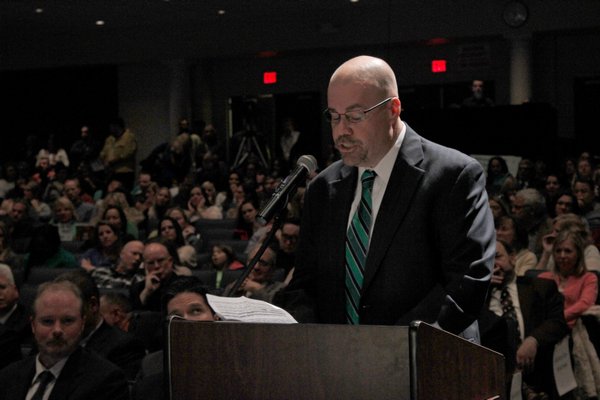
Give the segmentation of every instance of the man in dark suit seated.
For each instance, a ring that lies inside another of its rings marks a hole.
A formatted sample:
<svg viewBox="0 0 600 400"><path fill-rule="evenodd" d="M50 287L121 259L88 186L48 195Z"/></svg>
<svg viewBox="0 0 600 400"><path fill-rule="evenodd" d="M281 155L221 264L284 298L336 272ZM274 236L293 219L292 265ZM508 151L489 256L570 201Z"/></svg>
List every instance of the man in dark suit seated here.
<svg viewBox="0 0 600 400"><path fill-rule="evenodd" d="M508 244L497 240L494 270L491 282L492 286L488 299L488 307L483 310L479 320L482 344L504 354L506 359L508 377L516 371L523 371L524 399L545 397L534 397L536 393L545 393L552 398L557 398L552 369L552 358L555 345L569 333L564 316L563 296L559 293L555 283L549 280L539 279L528 276L517 277L514 271L515 252Z"/></svg>
<svg viewBox="0 0 600 400"><path fill-rule="evenodd" d="M81 345L87 349L91 350L122 368L128 379L133 379L137 374L142 359L146 353L144 344L133 336L106 323L99 312L99 291L90 275L81 269L64 273L58 276L54 281L69 281L77 285L81 292L84 301L85 319L85 325Z"/></svg>
<svg viewBox="0 0 600 400"><path fill-rule="evenodd" d="M48 282L40 285L34 304L31 326L38 350L38 354L12 364L0 371L0 399L6 400L41 399L102 400L127 400L129 393L126 379L122 371L112 363L79 346L84 326L84 305L78 288L72 282Z"/></svg>
<svg viewBox="0 0 600 400"><path fill-rule="evenodd" d="M18 302L19 296L19 292L14 280L14 276L10 267L5 264L0 264L0 369L15 361L22 359L22 352L21 345L31 345L31 331L28 311Z"/></svg>

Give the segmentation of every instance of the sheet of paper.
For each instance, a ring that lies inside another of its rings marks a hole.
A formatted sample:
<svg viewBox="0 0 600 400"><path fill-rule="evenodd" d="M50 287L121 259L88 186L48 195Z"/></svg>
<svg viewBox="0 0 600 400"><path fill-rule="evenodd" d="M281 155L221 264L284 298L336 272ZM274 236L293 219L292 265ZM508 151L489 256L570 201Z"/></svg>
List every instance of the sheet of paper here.
<svg viewBox="0 0 600 400"><path fill-rule="evenodd" d="M563 340L555 345L553 356L553 367L556 387L559 395L561 396L576 388L577 386L573 372L572 367L568 340L570 336L566 336Z"/></svg>
<svg viewBox="0 0 600 400"><path fill-rule="evenodd" d="M510 400L522 400L522 374L519 370L519 372L515 372L512 376L510 392Z"/></svg>
<svg viewBox="0 0 600 400"><path fill-rule="evenodd" d="M233 321L263 323L275 323L288 324L297 322L288 312L282 309L264 301L246 298L247 297L221 297L208 294L207 299L209 304L217 314L225 321Z"/></svg>

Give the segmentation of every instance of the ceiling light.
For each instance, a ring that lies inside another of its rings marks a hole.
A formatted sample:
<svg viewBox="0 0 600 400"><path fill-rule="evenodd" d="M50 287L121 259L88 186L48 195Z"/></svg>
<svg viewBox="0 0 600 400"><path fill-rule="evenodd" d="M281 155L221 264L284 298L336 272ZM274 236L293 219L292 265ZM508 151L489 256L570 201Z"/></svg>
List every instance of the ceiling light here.
<svg viewBox="0 0 600 400"><path fill-rule="evenodd" d="M222 9L217 11L218 15L223 15L227 12L226 11Z"/></svg>
<svg viewBox="0 0 600 400"><path fill-rule="evenodd" d="M105 21L103 20L98 20L94 23L98 26L102 26L105 25Z"/></svg>
<svg viewBox="0 0 600 400"><path fill-rule="evenodd" d="M44 9L43 11L43 8L36 8L35 11L38 15L39 14L43 13Z"/></svg>

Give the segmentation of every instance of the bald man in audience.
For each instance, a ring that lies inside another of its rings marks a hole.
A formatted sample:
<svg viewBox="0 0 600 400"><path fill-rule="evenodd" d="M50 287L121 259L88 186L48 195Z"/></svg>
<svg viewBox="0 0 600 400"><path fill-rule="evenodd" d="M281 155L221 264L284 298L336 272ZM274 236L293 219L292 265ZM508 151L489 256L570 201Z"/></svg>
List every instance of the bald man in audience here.
<svg viewBox="0 0 600 400"><path fill-rule="evenodd" d="M12 364L0 371L0 399L6 400L41 399L100 400L127 400L129 396L128 385L124 374L117 366L80 346L85 324L84 305L79 289L72 282L63 281L40 284L33 306L33 315L31 321L31 327L39 353Z"/></svg>
<svg viewBox="0 0 600 400"><path fill-rule="evenodd" d="M142 242L137 240L133 240L126 243L121 250L117 263L112 267L97 267L90 272L99 289L129 289L133 284L144 280L144 276L143 272L140 268L144 246Z"/></svg>

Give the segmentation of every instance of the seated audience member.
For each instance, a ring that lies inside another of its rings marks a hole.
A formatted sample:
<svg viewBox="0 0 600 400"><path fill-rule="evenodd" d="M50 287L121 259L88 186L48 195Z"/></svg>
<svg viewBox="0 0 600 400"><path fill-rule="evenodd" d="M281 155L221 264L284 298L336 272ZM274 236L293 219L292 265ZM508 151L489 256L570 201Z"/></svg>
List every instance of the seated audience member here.
<svg viewBox="0 0 600 400"><path fill-rule="evenodd" d="M552 368L552 358L555 344L569 333L563 314L563 298L554 283L546 280L516 275L514 262L516 255L513 249L505 242L498 240L496 244L496 254L487 308L483 310L479 320L483 345L505 354L508 378L517 370L523 372L524 399L529 399L533 393L542 392L556 396Z"/></svg>
<svg viewBox="0 0 600 400"><path fill-rule="evenodd" d="M61 245L60 238L56 227L48 224L44 224L36 227L31 238L29 251L25 258L25 277L27 277L31 268L41 267L50 268L78 268L77 260L73 254L66 250Z"/></svg>
<svg viewBox="0 0 600 400"><path fill-rule="evenodd" d="M508 166L505 159L499 156L496 156L489 159L487 166L486 181L486 191L490 197L496 196L503 192L503 190L506 186L514 184L515 179L509 171Z"/></svg>
<svg viewBox="0 0 600 400"><path fill-rule="evenodd" d="M34 221L29 214L29 203L23 199L13 199L9 216L9 222L11 229L12 243L12 247L15 252L21 254L27 252L34 228Z"/></svg>
<svg viewBox="0 0 600 400"><path fill-rule="evenodd" d="M185 244L193 246L196 252L200 253L203 244L201 235L196 231L196 227L190 222L188 217L184 210L180 207L173 207L166 211L166 216L170 217L177 221L182 231L182 234L184 238Z"/></svg>
<svg viewBox="0 0 600 400"><path fill-rule="evenodd" d="M300 223L296 220L290 220L288 219L277 233L277 239L279 243L276 257L277 263L277 268L284 268L286 275L290 274L293 270L295 266L296 253L300 230Z"/></svg>
<svg viewBox="0 0 600 400"><path fill-rule="evenodd" d="M580 215L579 208L576 197L569 191L564 191L559 194L557 198L554 206L555 216L571 213Z"/></svg>
<svg viewBox="0 0 600 400"><path fill-rule="evenodd" d="M574 230L580 235L585 244L583 256L587 270L600 271L600 253L598 249L591 241L591 235L582 217L574 214L562 214L553 219L553 231L543 238L543 252L537 265L536 269L552 271L555 269L555 261L553 255L553 245L558 233L564 230Z"/></svg>
<svg viewBox="0 0 600 400"><path fill-rule="evenodd" d="M14 277L11 268L5 264L0 264L0 369L15 361L20 360L22 355L22 345L26 346L30 346L31 336L29 317L29 312L23 305L19 303L19 291L15 283Z"/></svg>
<svg viewBox="0 0 600 400"><path fill-rule="evenodd" d="M505 202L503 198L499 196L491 196L488 200L491 211L495 221L500 217L509 215L509 206Z"/></svg>
<svg viewBox="0 0 600 400"><path fill-rule="evenodd" d="M85 319L81 345L115 364L121 368L129 379L133 379L138 372L141 360L145 354L145 349L142 342L105 322L100 312L100 296L99 291L92 278L85 271L76 270L71 272L63 273L56 278L54 282L69 281L76 285L81 292L84 306Z"/></svg>
<svg viewBox="0 0 600 400"><path fill-rule="evenodd" d="M171 283L177 279L177 273L175 272L177 259L173 257L166 244L158 242L151 242L145 245L143 253L143 263L145 271L145 277L144 281L133 284L130 290L130 299L134 310L139 310L160 311L160 299L166 289Z"/></svg>
<svg viewBox="0 0 600 400"><path fill-rule="evenodd" d="M600 202L596 201L595 185L593 181L582 178L576 178L573 187L573 192L577 199L581 215L583 215L589 227L592 234L592 238L595 245L600 248Z"/></svg>
<svg viewBox="0 0 600 400"><path fill-rule="evenodd" d="M584 253L587 243L581 232L575 229L565 229L558 232L553 243L552 251L555 262L553 270L540 273L539 277L554 280L565 297L564 310L565 318L570 328L573 328L581 315L596 302L598 290L598 282L595 274L587 270Z"/></svg>
<svg viewBox="0 0 600 400"><path fill-rule="evenodd" d="M88 272L98 267L113 267L116 263L122 247L118 233L114 227L106 221L101 221L96 224L94 239L95 245L84 252L79 257L80 266Z"/></svg>
<svg viewBox="0 0 600 400"><path fill-rule="evenodd" d="M15 276L18 285L22 283L24 272L25 263L24 262L24 256L15 253L11 247L11 231L5 222L0 220L0 262L10 266Z"/></svg>
<svg viewBox="0 0 600 400"><path fill-rule="evenodd" d="M121 250L119 256L118 260L114 266L106 267L96 267L90 273L99 289L129 289L133 284L143 280L144 278L141 268L142 256L144 245L141 241L134 240L126 243Z"/></svg>
<svg viewBox="0 0 600 400"><path fill-rule="evenodd" d="M100 312L106 323L132 335L144 344L145 349L150 352L157 351L163 347L163 341L162 337L163 329L163 319L160 312L140 311L134 311L128 297L122 293L109 292L101 295L100 300Z"/></svg>
<svg viewBox="0 0 600 400"><path fill-rule="evenodd" d="M528 248L539 258L542 252L542 237L551 231L551 220L547 217L545 200L541 193L536 189L531 188L527 188L518 191L513 198L511 211L515 221L519 227L524 228L528 235Z"/></svg>
<svg viewBox="0 0 600 400"><path fill-rule="evenodd" d="M201 219L223 219L222 210L220 206L214 204L210 204L204 191L200 185L196 185L191 188L188 202L187 203L187 208L190 222L193 223Z"/></svg>
<svg viewBox="0 0 600 400"><path fill-rule="evenodd" d="M236 282L230 283L225 289L223 293L225 297L233 295L246 297L265 301L272 302L274 297L279 291L285 287L284 282L277 282L273 280L274 273L276 268L276 252L268 246L263 254L247 277L235 293L231 293ZM250 253L249 262L257 253L260 246L258 246Z"/></svg>
<svg viewBox="0 0 600 400"><path fill-rule="evenodd" d="M84 324L84 305L80 291L72 282L49 282L41 284L33 304L33 315L31 321L31 327L39 353L12 364L0 371L0 398L6 400L18 400L33 398L46 399L127 400L129 396L127 381L121 369L91 351L80 346Z"/></svg>
<svg viewBox="0 0 600 400"><path fill-rule="evenodd" d="M528 236L524 229L516 224L513 218L509 216L503 216L496 220L495 219L496 231L496 236L498 240L502 240L508 244L515 250L516 254L514 264L515 268L514 269L517 276L523 276L527 270L535 268L538 261L536 255L528 249Z"/></svg>
<svg viewBox="0 0 600 400"><path fill-rule="evenodd" d="M57 226L61 242L75 241L77 234L77 216L73 205L69 198L63 196L56 199L53 205L53 212L54 216L50 223Z"/></svg>
<svg viewBox="0 0 600 400"><path fill-rule="evenodd" d="M255 200L244 200L240 206L234 233L234 237L243 240L249 240L256 230L261 228L256 219L259 208Z"/></svg>
<svg viewBox="0 0 600 400"><path fill-rule="evenodd" d="M223 286L223 276L225 270L239 270L244 268L244 265L236 259L235 253L231 247L223 244L212 245L210 262L203 266L202 270L212 271L212 270L216 271L214 282L204 282L213 289L221 289Z"/></svg>
<svg viewBox="0 0 600 400"><path fill-rule="evenodd" d="M138 230L135 224L129 222L125 212L120 206L114 205L108 205L105 209L102 220L106 221L114 227L121 241L124 242L132 240L137 240L139 236Z"/></svg>
<svg viewBox="0 0 600 400"><path fill-rule="evenodd" d="M52 211L49 205L43 201L42 196L41 188L39 184L33 181L28 181L23 187L23 199L29 203L29 212L31 217L37 222L48 222L52 215Z"/></svg>
<svg viewBox="0 0 600 400"><path fill-rule="evenodd" d="M545 198L547 208L547 212L550 217L555 217L556 208L555 208L558 197L563 193L562 183L561 183L559 175L555 173L551 173L546 175L545 182L542 192Z"/></svg>
<svg viewBox="0 0 600 400"><path fill-rule="evenodd" d="M175 316L188 320L197 321L212 321L216 320L214 312L210 307L206 298L207 290L199 279L192 277L183 277L169 285L165 291L162 303L162 308L166 313L168 317ZM132 390L132 400L156 400L169 398L165 393L163 372L164 362L164 357L163 350L147 355L142 362L142 366Z"/></svg>
<svg viewBox="0 0 600 400"><path fill-rule="evenodd" d="M95 207L92 203L93 199L88 195L84 195L82 192L79 179L75 178L72 178L65 180L63 188L64 195L69 199L75 208L75 212L77 216L78 221L84 223L89 223L94 215Z"/></svg>
<svg viewBox="0 0 600 400"><path fill-rule="evenodd" d="M596 352L587 331L580 318L596 301L598 293L598 282L596 274L587 271L585 263L584 250L587 245L586 241L579 231L572 229L560 230L554 240L553 251L555 266L552 271L542 272L538 277L555 281L564 297L564 314L567 324L571 328L573 371L578 387L575 394L576 398L588 398L599 397L598 388L600 388L600 363Z"/></svg>

